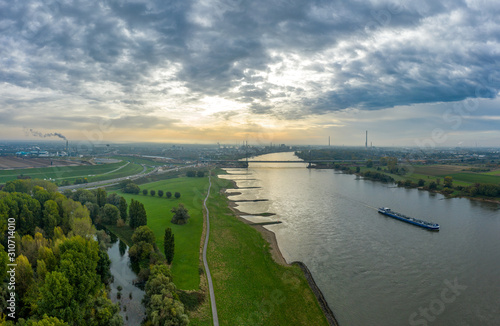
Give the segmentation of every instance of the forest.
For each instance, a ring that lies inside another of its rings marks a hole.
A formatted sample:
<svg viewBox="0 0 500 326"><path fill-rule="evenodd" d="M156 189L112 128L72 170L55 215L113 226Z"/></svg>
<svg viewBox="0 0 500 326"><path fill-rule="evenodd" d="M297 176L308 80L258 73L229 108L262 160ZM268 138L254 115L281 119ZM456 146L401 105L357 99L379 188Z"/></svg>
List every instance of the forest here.
<svg viewBox="0 0 500 326"><path fill-rule="evenodd" d="M145 242L154 243L154 236L146 225L147 219L146 213L140 202L132 203L129 207L123 198L115 194L107 195L103 189L58 193L56 185L47 181L27 179L8 182L4 190L0 192L0 278L2 282L0 289L0 324L21 326L26 325L107 325L114 326L123 325L123 318L119 315L120 307L109 299L109 285L112 279L108 254L109 237L104 230L97 231L95 224L114 224L130 220L136 229L135 236L137 243L134 250L139 252L135 259L142 268L141 275L146 291L145 302L147 316L142 325L187 325L189 321L176 292L169 268L163 256L154 245L144 246ZM15 271L14 277L10 271L13 267Z"/></svg>

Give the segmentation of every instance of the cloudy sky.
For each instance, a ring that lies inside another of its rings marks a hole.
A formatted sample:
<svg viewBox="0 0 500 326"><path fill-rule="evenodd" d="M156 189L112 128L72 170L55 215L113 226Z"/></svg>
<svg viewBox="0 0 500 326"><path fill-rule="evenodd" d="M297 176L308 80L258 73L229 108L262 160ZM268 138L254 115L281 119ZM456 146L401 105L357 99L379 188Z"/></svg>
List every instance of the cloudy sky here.
<svg viewBox="0 0 500 326"><path fill-rule="evenodd" d="M364 145L365 129L374 145L465 146L500 146L500 37L500 3L492 0L350 1L272 0L124 1L62 0L22 1L0 0L0 139L35 139L29 128L42 133L62 133L69 138L96 141L137 141L205 143L247 141L255 144L282 143L327 144L329 135L335 145Z"/></svg>

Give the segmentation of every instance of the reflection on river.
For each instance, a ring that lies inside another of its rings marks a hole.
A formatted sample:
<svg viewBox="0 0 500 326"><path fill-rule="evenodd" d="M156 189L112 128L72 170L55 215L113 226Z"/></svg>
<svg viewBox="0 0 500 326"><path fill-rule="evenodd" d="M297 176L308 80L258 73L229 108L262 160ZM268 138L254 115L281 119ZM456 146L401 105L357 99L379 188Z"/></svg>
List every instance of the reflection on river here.
<svg viewBox="0 0 500 326"><path fill-rule="evenodd" d="M144 296L144 291L135 286L132 282L138 277L132 270L130 260L128 254L128 246L123 242L112 235L112 245L108 250L108 254L111 261L111 265L110 269L114 279L110 286L111 289L110 294L113 303L120 303L121 309L120 313L126 325L140 325L145 315L145 309L141 302ZM122 293L121 296L118 300L118 292ZM119 286L121 286L121 291L117 291Z"/></svg>
<svg viewBox="0 0 500 326"><path fill-rule="evenodd" d="M283 224L268 226L276 234L281 251L287 261L303 261L310 269L341 325L346 326L389 325L500 325L500 222L499 205L462 199L447 199L440 195L414 189L397 188L392 185L364 180L352 175L341 174L333 170L306 169L306 164L278 164L250 163L249 169L228 169L234 176L222 176L234 180L239 187L260 187L238 190L241 195L231 196L231 200L268 199L270 201L238 203L238 209L251 215L266 212L278 214L264 219L279 219ZM431 232L376 213L376 207L388 206L401 213L440 224L441 232ZM268 160L282 160L297 159L291 152L261 156L255 159Z"/></svg>

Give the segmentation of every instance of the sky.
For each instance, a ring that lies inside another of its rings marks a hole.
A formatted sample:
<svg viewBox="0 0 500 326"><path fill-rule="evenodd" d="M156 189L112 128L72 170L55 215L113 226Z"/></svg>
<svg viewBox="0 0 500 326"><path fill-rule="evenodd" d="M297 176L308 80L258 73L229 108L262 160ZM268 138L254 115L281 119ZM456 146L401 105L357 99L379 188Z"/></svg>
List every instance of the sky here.
<svg viewBox="0 0 500 326"><path fill-rule="evenodd" d="M500 2L484 0L358 1L266 0L98 1L0 0L0 139L33 139L61 134L71 140L82 140L94 143L107 142L232 143L246 141L255 145L274 143L326 145L330 136L332 145L365 145L365 130L373 146L500 146L500 19Z"/></svg>

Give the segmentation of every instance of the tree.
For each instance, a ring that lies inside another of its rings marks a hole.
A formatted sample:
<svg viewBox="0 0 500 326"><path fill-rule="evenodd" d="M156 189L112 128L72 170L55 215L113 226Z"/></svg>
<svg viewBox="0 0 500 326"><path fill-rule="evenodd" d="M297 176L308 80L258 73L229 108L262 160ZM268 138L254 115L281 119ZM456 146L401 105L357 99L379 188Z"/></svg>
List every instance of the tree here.
<svg viewBox="0 0 500 326"><path fill-rule="evenodd" d="M72 300L74 290L69 281L63 273L55 271L48 274L45 279L45 282L40 291L41 297L38 303L40 314L46 314L64 319L71 311L66 311Z"/></svg>
<svg viewBox="0 0 500 326"><path fill-rule="evenodd" d="M153 232L148 226L144 225L139 227L134 231L134 232L132 236L132 241L135 243L141 242L145 242L154 245L155 243L155 236Z"/></svg>
<svg viewBox="0 0 500 326"><path fill-rule="evenodd" d="M356 173L359 173L360 172L360 168L358 165L356 168Z"/></svg>
<svg viewBox="0 0 500 326"><path fill-rule="evenodd" d="M120 213L119 209L115 206L111 204L106 204L103 208L103 217L102 222L105 224L112 225L116 225L117 220L120 218Z"/></svg>
<svg viewBox="0 0 500 326"><path fill-rule="evenodd" d="M60 259L56 271L63 273L73 288L73 298L79 303L84 303L89 295L94 295L101 285L100 278L96 271L99 258L99 253L98 243L93 240L87 240L79 236L75 236L66 240L59 245Z"/></svg>
<svg viewBox="0 0 500 326"><path fill-rule="evenodd" d="M150 190L150 192L151 196L155 196L156 192L155 190Z"/></svg>
<svg viewBox="0 0 500 326"><path fill-rule="evenodd" d="M142 191L143 195L147 195L148 193L147 189L143 189Z"/></svg>
<svg viewBox="0 0 500 326"><path fill-rule="evenodd" d="M96 193L97 203L99 207L104 207L104 206L106 203L107 199L107 195L106 191L102 188L98 188Z"/></svg>
<svg viewBox="0 0 500 326"><path fill-rule="evenodd" d="M451 176L445 176L443 181L444 187L452 188L450 187L452 187L453 179Z"/></svg>
<svg viewBox="0 0 500 326"><path fill-rule="evenodd" d="M174 198L178 198L176 199L180 198L181 194L179 192L175 192L174 196L176 197Z"/></svg>
<svg viewBox="0 0 500 326"><path fill-rule="evenodd" d="M166 259L168 264L171 264L173 260L174 254L175 244L174 239L174 235L172 232L171 228L167 228L165 229L164 242L164 251Z"/></svg>
<svg viewBox="0 0 500 326"><path fill-rule="evenodd" d="M120 214L121 219L125 222L127 219L127 209L128 205L125 199L126 198L120 197L120 200L118 208L119 208Z"/></svg>
<svg viewBox="0 0 500 326"><path fill-rule="evenodd" d="M161 197L165 194L164 193L163 190L158 190L158 196Z"/></svg>
<svg viewBox="0 0 500 326"><path fill-rule="evenodd" d="M368 168L372 168L373 167L373 163L372 159L369 159L366 164L367 169Z"/></svg>
<svg viewBox="0 0 500 326"><path fill-rule="evenodd" d="M139 186L132 182L127 184L126 185L122 190L125 193L138 194L140 193L140 189Z"/></svg>
<svg viewBox="0 0 500 326"><path fill-rule="evenodd" d="M186 172L186 176L189 177L195 177L196 175L196 171L192 170L190 170Z"/></svg>
<svg viewBox="0 0 500 326"><path fill-rule="evenodd" d="M59 214L59 210L58 206L56 202L52 200L47 200L44 205L43 216L43 226L45 233L46 234L48 238L52 238L53 235L54 229L58 224L58 222L61 218Z"/></svg>
<svg viewBox="0 0 500 326"><path fill-rule="evenodd" d="M430 182L429 187L430 190L434 190L437 189L437 183L435 181L431 181L433 182Z"/></svg>
<svg viewBox="0 0 500 326"><path fill-rule="evenodd" d="M420 188L421 187L425 185L425 180L421 179L419 179L417 184Z"/></svg>
<svg viewBox="0 0 500 326"><path fill-rule="evenodd" d="M130 227L135 228L142 225L147 225L147 216L146 211L143 204L133 199L132 198L129 208Z"/></svg>
<svg viewBox="0 0 500 326"><path fill-rule="evenodd" d="M109 284L109 283L112 278L112 276L110 270L111 261L108 254L106 250L99 249L98 253L99 257L98 263L96 269L97 274L99 274L101 278L101 282L105 284Z"/></svg>
<svg viewBox="0 0 500 326"><path fill-rule="evenodd" d="M29 287L33 284L34 280L33 277L34 275L32 267L27 257L22 254L16 258L15 263L17 264L16 269L16 291L23 297L27 292Z"/></svg>
<svg viewBox="0 0 500 326"><path fill-rule="evenodd" d="M171 275L168 266L164 265L154 265L151 269L151 273L145 287L145 293L144 302L148 319L151 325L157 326L164 325L174 325L183 326L189 324L188 316L185 314L183 305L176 294L176 288L172 281Z"/></svg>
<svg viewBox="0 0 500 326"><path fill-rule="evenodd" d="M181 202L177 207L173 207L171 211L171 212L175 213L174 214L171 220L171 223L182 225L187 223L187 221L190 217L187 210Z"/></svg>
<svg viewBox="0 0 500 326"><path fill-rule="evenodd" d="M65 322L55 317L50 317L45 314L41 320L37 321L28 320L28 326L67 326L69 325Z"/></svg>
<svg viewBox="0 0 500 326"><path fill-rule="evenodd" d="M167 198L171 198L172 196L172 194L169 190L168 192L167 190L166 195Z"/></svg>
<svg viewBox="0 0 500 326"><path fill-rule="evenodd" d="M197 177L204 177L205 173L205 172L200 170L198 171L197 172Z"/></svg>

